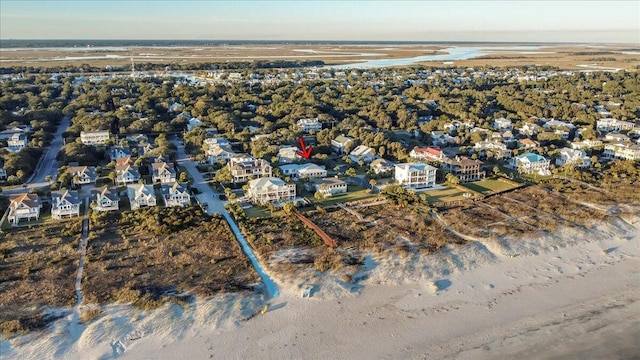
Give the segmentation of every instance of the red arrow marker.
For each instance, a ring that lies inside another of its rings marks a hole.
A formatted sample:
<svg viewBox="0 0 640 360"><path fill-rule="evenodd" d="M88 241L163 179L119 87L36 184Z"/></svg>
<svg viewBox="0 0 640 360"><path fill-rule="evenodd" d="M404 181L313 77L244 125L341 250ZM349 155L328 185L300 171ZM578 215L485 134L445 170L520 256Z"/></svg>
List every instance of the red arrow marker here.
<svg viewBox="0 0 640 360"><path fill-rule="evenodd" d="M304 143L304 141L302 137L300 137L299 140L300 145L301 149L296 151L296 154L306 159L308 159L311 154L312 149L312 145L307 148Z"/></svg>

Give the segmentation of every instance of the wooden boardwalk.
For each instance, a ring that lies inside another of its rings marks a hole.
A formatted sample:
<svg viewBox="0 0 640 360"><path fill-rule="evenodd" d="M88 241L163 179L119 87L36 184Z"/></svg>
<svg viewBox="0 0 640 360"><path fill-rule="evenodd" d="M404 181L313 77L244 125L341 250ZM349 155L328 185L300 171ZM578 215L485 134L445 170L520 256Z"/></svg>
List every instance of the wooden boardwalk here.
<svg viewBox="0 0 640 360"><path fill-rule="evenodd" d="M293 214L297 217L306 225L315 231L325 243L328 246L335 249L338 245L336 241L326 234L323 230L310 220L296 210L293 210Z"/></svg>

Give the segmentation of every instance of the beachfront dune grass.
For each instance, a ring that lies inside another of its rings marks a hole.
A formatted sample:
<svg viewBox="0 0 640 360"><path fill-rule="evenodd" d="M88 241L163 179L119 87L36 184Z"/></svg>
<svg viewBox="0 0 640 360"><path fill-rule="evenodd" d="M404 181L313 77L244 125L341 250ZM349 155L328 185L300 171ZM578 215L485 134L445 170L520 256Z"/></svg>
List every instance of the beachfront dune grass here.
<svg viewBox="0 0 640 360"><path fill-rule="evenodd" d="M181 303L193 296L210 296L221 292L253 289L259 278L242 252L227 223L221 216L210 216L197 207L175 208L164 208L156 207L121 213L92 213L91 237L87 251L87 260L83 289L86 303L105 304L116 301L133 304L142 308L154 308L167 301Z"/></svg>
<svg viewBox="0 0 640 360"><path fill-rule="evenodd" d="M43 308L69 307L75 303L74 283L78 260L76 249L81 232L81 220L74 219L65 221L59 221L33 227L10 228L2 236L0 243L0 301L0 328L5 338L15 334L43 328L53 317L43 313Z"/></svg>

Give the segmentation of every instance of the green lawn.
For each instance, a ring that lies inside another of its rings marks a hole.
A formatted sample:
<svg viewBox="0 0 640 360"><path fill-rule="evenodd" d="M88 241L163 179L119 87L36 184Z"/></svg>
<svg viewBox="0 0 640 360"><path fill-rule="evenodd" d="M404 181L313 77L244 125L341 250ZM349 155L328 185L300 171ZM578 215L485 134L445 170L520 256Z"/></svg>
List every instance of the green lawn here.
<svg viewBox="0 0 640 360"><path fill-rule="evenodd" d="M493 193L497 193L513 189L522 186L519 184L512 184L508 182L499 180L495 178L487 178L487 179L480 181L470 183L460 184L463 186L473 191L483 194Z"/></svg>
<svg viewBox="0 0 640 360"><path fill-rule="evenodd" d="M247 209L243 209L245 214L248 218L266 218L271 217L271 211L267 208L266 208L255 206L252 207ZM281 212L282 211L275 211L274 214L275 215Z"/></svg>
<svg viewBox="0 0 640 360"><path fill-rule="evenodd" d="M345 194L331 197L318 201L323 205L332 205L338 203L342 203L354 201L361 200L378 196L378 194L372 194L366 189L362 186L352 185L348 185L348 192Z"/></svg>
<svg viewBox="0 0 640 360"><path fill-rule="evenodd" d="M445 188L424 191L423 193L427 195L427 200L430 204L438 202L446 202L462 200L469 199L463 195L468 192L458 189L459 188L443 187ZM473 193L471 190L467 193Z"/></svg>

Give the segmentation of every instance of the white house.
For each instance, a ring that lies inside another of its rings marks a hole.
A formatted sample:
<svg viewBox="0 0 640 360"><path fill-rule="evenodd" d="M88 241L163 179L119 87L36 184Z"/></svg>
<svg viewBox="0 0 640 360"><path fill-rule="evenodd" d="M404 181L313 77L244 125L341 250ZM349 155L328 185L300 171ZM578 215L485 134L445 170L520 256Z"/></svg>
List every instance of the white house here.
<svg viewBox="0 0 640 360"><path fill-rule="evenodd" d="M80 207L81 199L76 191L63 190L59 191L53 191L51 194L51 214L53 219L61 219L67 217L78 217L80 214Z"/></svg>
<svg viewBox="0 0 640 360"><path fill-rule="evenodd" d="M318 118L304 118L306 119L301 119L297 121L297 125L300 130L304 132L308 133L311 131L318 131L322 130L322 124L319 120Z"/></svg>
<svg viewBox="0 0 640 360"><path fill-rule="evenodd" d="M509 119L502 117L504 118L495 119L492 124L492 128L498 130L511 130L513 127L512 121Z"/></svg>
<svg viewBox="0 0 640 360"><path fill-rule="evenodd" d="M21 194L10 195L9 213L7 219L12 226L17 226L22 220L30 221L39 219L40 211L42 207L39 196L37 194L27 193L19 193Z"/></svg>
<svg viewBox="0 0 640 360"><path fill-rule="evenodd" d="M186 187L181 184L177 182L170 184L163 184L161 187L161 191L165 206L170 207L178 206L182 207L190 205L191 201L190 195Z"/></svg>
<svg viewBox="0 0 640 360"><path fill-rule="evenodd" d="M203 143L208 147L218 146L221 147L230 147L231 145L228 139L227 139L223 137L212 137L214 138L209 138L205 139Z"/></svg>
<svg viewBox="0 0 640 360"><path fill-rule="evenodd" d="M81 131L80 136L82 143L86 145L103 145L108 141L110 136L109 131Z"/></svg>
<svg viewBox="0 0 640 360"><path fill-rule="evenodd" d="M423 188L435 186L437 168L423 163L402 163L395 165L395 179L402 185L407 188Z"/></svg>
<svg viewBox="0 0 640 360"><path fill-rule="evenodd" d="M581 168L589 168L591 165L591 161L584 150L580 150L568 148L564 148L560 150L560 151L555 161L556 166L574 165L574 167Z"/></svg>
<svg viewBox="0 0 640 360"><path fill-rule="evenodd" d="M320 179L315 179L309 184L308 189L311 191L315 191L320 192L323 196L328 197L347 193L347 183L337 178L324 178Z"/></svg>
<svg viewBox="0 0 640 360"><path fill-rule="evenodd" d="M431 134L432 143L437 146L446 145L447 145L454 142L455 140L453 137L448 134L447 134L442 131L432 131Z"/></svg>
<svg viewBox="0 0 640 360"><path fill-rule="evenodd" d="M550 162L549 160L540 155L531 153L527 153L516 157L512 159L509 165L512 169L516 169L519 173L528 174L550 175L551 173L549 168Z"/></svg>
<svg viewBox="0 0 640 360"><path fill-rule="evenodd" d="M28 139L26 134L22 133L14 133L7 141L7 146L9 151L14 152L20 151L22 149L26 147L28 147Z"/></svg>
<svg viewBox="0 0 640 360"><path fill-rule="evenodd" d="M375 150L370 147L363 145L359 145L354 149L350 152L349 157L354 163L358 163L361 157L365 163L369 163L376 158Z"/></svg>
<svg viewBox="0 0 640 360"><path fill-rule="evenodd" d="M600 140L592 140L588 139L580 142L575 142L571 143L571 148L574 149L589 149L603 145L603 142Z"/></svg>
<svg viewBox="0 0 640 360"><path fill-rule="evenodd" d="M304 164L292 164L282 165L280 168L283 174L290 177L295 180L306 178L311 179L327 177L327 171L325 167L311 163L306 163Z"/></svg>
<svg viewBox="0 0 640 360"><path fill-rule="evenodd" d="M613 118L605 118L603 119L597 120L596 126L596 130L601 132L620 131L626 131L630 130L634 128L635 124L631 122L618 120Z"/></svg>
<svg viewBox="0 0 640 360"><path fill-rule="evenodd" d="M127 185L127 193L130 203L132 211L142 207L156 207L156 198L155 191L152 185L138 184Z"/></svg>
<svg viewBox="0 0 640 360"><path fill-rule="evenodd" d="M627 143L613 143L609 144L605 144L604 148L603 157L611 159L634 160L640 160L640 146L635 144Z"/></svg>
<svg viewBox="0 0 640 360"><path fill-rule="evenodd" d="M279 178L271 177L264 177L266 178L255 179L248 182L248 190L246 194L247 198L254 203L260 204L275 203L279 203L294 200L296 195L296 188L295 184L288 184Z"/></svg>
<svg viewBox="0 0 640 360"><path fill-rule="evenodd" d="M202 126L202 121L196 118L192 118L188 120L187 125L187 131L190 131L195 128L198 127Z"/></svg>
<svg viewBox="0 0 640 360"><path fill-rule="evenodd" d="M337 154L341 155L345 153L345 148L347 148L353 141L353 139L349 137L343 135L339 135L334 139L331 140L331 146L332 148Z"/></svg>
<svg viewBox="0 0 640 360"><path fill-rule="evenodd" d="M120 198L115 190L107 187L106 185L101 188L95 189L92 193L95 204L94 211L119 211L119 202Z"/></svg>

